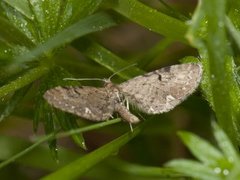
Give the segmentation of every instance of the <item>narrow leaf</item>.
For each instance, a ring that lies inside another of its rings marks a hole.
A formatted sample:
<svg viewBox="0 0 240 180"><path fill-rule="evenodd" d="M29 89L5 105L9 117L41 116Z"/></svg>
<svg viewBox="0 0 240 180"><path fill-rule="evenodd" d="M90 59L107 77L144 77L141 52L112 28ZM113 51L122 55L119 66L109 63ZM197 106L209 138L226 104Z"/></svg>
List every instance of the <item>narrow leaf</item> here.
<svg viewBox="0 0 240 180"><path fill-rule="evenodd" d="M213 122L214 136L217 141L218 144L228 160L228 161L232 163L234 161L238 161L239 163L239 156L231 141L230 140L224 132L217 124L218 123Z"/></svg>
<svg viewBox="0 0 240 180"><path fill-rule="evenodd" d="M184 143L190 150L194 155L196 157L205 164L209 165L213 165L216 164L217 161L223 158L223 156L221 152L215 148L210 144L204 140L197 136L191 133L187 132L180 132L179 135Z"/></svg>
<svg viewBox="0 0 240 180"><path fill-rule="evenodd" d="M78 22L69 27L56 35L45 43L40 45L29 53L26 54L22 56L15 58L16 63L17 62L23 62L30 61L44 54L45 53L49 52L54 49L64 45L72 41L77 38L87 34L102 30L110 27L116 25L115 21L113 20L111 16L105 13L96 13L96 14L89 16L84 19L82 19Z"/></svg>
<svg viewBox="0 0 240 180"><path fill-rule="evenodd" d="M90 39L82 39L75 44L74 44L76 48L82 51L85 55L113 72L117 72L120 70L120 72L118 73L122 78L127 79L128 79L141 74L145 72L141 70L134 66L130 67L127 69L123 71L121 71L121 69L125 68L129 66L129 63L128 63L110 51L99 44Z"/></svg>
<svg viewBox="0 0 240 180"><path fill-rule="evenodd" d="M30 9L29 6L28 0L20 0L22 1L16 0L2 0L7 3L15 9L30 19L32 19L32 14Z"/></svg>
<svg viewBox="0 0 240 180"><path fill-rule="evenodd" d="M17 90L8 102L6 103L4 108L3 111L0 112L0 122L4 120L6 118L12 113L19 103L23 98L28 91L30 87L30 86L31 85L27 86L21 89Z"/></svg>
<svg viewBox="0 0 240 180"><path fill-rule="evenodd" d="M44 74L48 71L48 70L49 69L44 66L39 66L39 67L31 69L24 74L25 75L20 76L15 80L1 87L0 88L0 97L2 97L8 94L9 93L13 92L31 83L42 76Z"/></svg>
<svg viewBox="0 0 240 180"><path fill-rule="evenodd" d="M58 180L65 179L75 179L77 178L98 163L102 161L109 156L116 152L124 145L138 134L139 134L142 127L143 126L139 126L136 128L134 128L133 132L129 132L123 135L109 143L90 153L76 160L68 165L57 171L43 178L44 180L51 179L60 179Z"/></svg>
<svg viewBox="0 0 240 180"><path fill-rule="evenodd" d="M152 31L156 32L170 38L177 39L181 41L182 42L186 43L185 36L186 30L187 32L187 27L185 23L179 20L166 15L156 10L151 8L136 0L117 0L113 5L114 10L133 21L147 28Z"/></svg>
<svg viewBox="0 0 240 180"><path fill-rule="evenodd" d="M171 167L172 168L176 171L190 176L191 177L192 177L204 180L204 179L211 180L219 180L220 177L214 171L214 169L211 169L205 165L202 164L195 161L187 160L172 160L166 164L167 167Z"/></svg>

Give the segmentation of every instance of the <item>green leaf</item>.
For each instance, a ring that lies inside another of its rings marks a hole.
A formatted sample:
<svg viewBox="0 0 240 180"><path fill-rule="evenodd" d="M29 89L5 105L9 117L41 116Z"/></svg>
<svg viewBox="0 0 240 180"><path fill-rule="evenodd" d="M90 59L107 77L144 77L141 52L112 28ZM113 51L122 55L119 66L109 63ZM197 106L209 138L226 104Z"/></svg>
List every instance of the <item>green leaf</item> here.
<svg viewBox="0 0 240 180"><path fill-rule="evenodd" d="M175 168L173 169L179 172L194 178L196 178L204 180L204 179L211 180L219 180L219 178L216 173L215 173L213 169L211 169L204 165L198 162L193 161L189 160L172 160L166 164L167 166L168 167Z"/></svg>
<svg viewBox="0 0 240 180"><path fill-rule="evenodd" d="M47 108L45 112L47 111L49 111L55 114L57 118L56 121L60 124L61 128L65 131L72 130L79 128L77 121L79 121L79 120L76 116L69 114L56 110L53 111L52 108ZM80 147L85 150L87 150L87 149L84 138L81 132L80 134L76 134L72 135L72 138L75 142ZM44 113L44 111L42 112L43 113ZM52 110L49 110L50 109Z"/></svg>
<svg viewBox="0 0 240 180"><path fill-rule="evenodd" d="M230 162L237 161L239 161L239 156L237 152L236 151L236 150L229 139L222 129L216 124L218 123L213 122L213 124L214 136L217 141L217 142L221 149L224 154Z"/></svg>
<svg viewBox="0 0 240 180"><path fill-rule="evenodd" d="M162 54L166 51L167 51L167 48L172 44L174 40L169 38L166 38L162 40L155 45L153 46L155 47L150 48L150 50L146 52L143 52L143 57L134 57L134 62L138 64L138 67L143 67L141 68L152 66L150 67L155 67L157 63L158 65L159 63L159 59L160 59ZM163 62L166 60L162 60L161 58L161 62Z"/></svg>
<svg viewBox="0 0 240 180"><path fill-rule="evenodd" d="M218 120L221 126L225 130L236 147L240 143L239 139L239 128L237 124L239 124L240 114L239 104L240 98L240 92L235 73L235 65L230 44L228 41L225 26L226 19L225 12L225 0L215 0L211 1L203 0L205 1L200 1L197 9L193 17L193 20L190 29L188 33L188 37L192 44L198 48L202 58L203 58L203 63L204 71L202 85L205 95L215 112Z"/></svg>
<svg viewBox="0 0 240 180"><path fill-rule="evenodd" d="M8 20L2 17L0 17L0 40L7 44L12 45L10 46L14 47L14 45L18 45L25 46L29 48L33 47L33 42L27 37L17 28L11 24ZM13 35L14 33L14 37Z"/></svg>
<svg viewBox="0 0 240 180"><path fill-rule="evenodd" d="M20 158L14 160L19 164L31 167L39 168L45 170L55 170L69 163L73 160L79 157L79 153L77 154L63 147L60 147L58 151L59 155L58 163L51 157L49 153L49 149L45 146L42 145L35 148L32 152L27 154L27 156L23 156ZM0 146L2 147L0 150L0 159L4 161L5 160L12 157L14 155L20 151L21 151L31 145L31 142L25 140L18 137L13 137L1 135L0 138Z"/></svg>
<svg viewBox="0 0 240 180"><path fill-rule="evenodd" d="M16 154L12 156L4 161L0 163L0 169L6 166L15 161L21 157L25 155L33 150L41 144L45 142L50 141L54 139L66 137L76 134L85 132L98 129L99 128L121 122L121 120L120 119L116 119L114 120L98 123L81 128L76 129L65 132L59 133L56 134L55 132L44 136L38 139L35 143L28 147Z"/></svg>
<svg viewBox="0 0 240 180"><path fill-rule="evenodd" d="M182 132L178 133L184 143L190 150L194 155L196 157L205 164L208 165L215 165L217 161L223 158L223 154L218 150L215 148L210 144L204 140L191 133L185 132Z"/></svg>
<svg viewBox="0 0 240 180"><path fill-rule="evenodd" d="M92 1L94 0L87 1L87 3L84 1L68 0L70 1L55 0L37 1L31 0L27 1L25 0L21 2L14 0L3 0L6 4L2 4L6 15L10 21L24 33L30 39L37 44L45 42L48 39L52 37L58 32L59 32L67 26L69 26L73 21L76 21L86 16L91 14L98 9L100 5L102 0Z"/></svg>
<svg viewBox="0 0 240 180"><path fill-rule="evenodd" d="M180 134L184 142L195 156L202 161L202 163L194 161L184 160L173 160L168 163L167 162L167 166L172 167L174 171L180 172L189 176L201 179L238 179L239 175L239 169L240 165L239 156L234 147L222 129L215 123L213 125L214 135L219 145L223 152L223 154L218 151L210 145L205 141L194 135L190 133L185 132Z"/></svg>
<svg viewBox="0 0 240 180"><path fill-rule="evenodd" d="M240 29L240 18L239 20L240 14L239 10L240 8L240 2L237 0L233 0L231 1L227 1L228 5L227 3L228 9L228 17L232 22L235 27L239 32Z"/></svg>
<svg viewBox="0 0 240 180"><path fill-rule="evenodd" d="M39 35L39 40L37 40L41 43L44 42L56 34L59 28L58 25L59 21L58 19L63 16L62 15L60 9L61 11L61 6L63 2L64 1L56 0L51 0L41 1L29 0L29 5L31 9L31 10L34 14L34 21L38 22L37 23L38 29L35 30L38 31Z"/></svg>
<svg viewBox="0 0 240 180"><path fill-rule="evenodd" d="M231 20L227 17L226 18L226 25L228 29L228 30L235 41L237 45L239 50L240 50L240 31L236 29L234 25Z"/></svg>
<svg viewBox="0 0 240 180"><path fill-rule="evenodd" d="M229 180L240 179L240 163L236 163L232 170L231 171L230 175L229 172L226 168L225 171L227 175L228 175L226 179Z"/></svg>
<svg viewBox="0 0 240 180"><path fill-rule="evenodd" d="M10 5L6 3L2 3L0 4L4 11L3 12L3 13L8 20L17 28L29 39L35 44L36 44L40 41L38 41L39 32L36 30L38 30L35 25L33 20L34 18L34 16L33 15L30 19L23 14L19 11L13 7L9 6Z"/></svg>
<svg viewBox="0 0 240 180"><path fill-rule="evenodd" d="M89 1L83 0L70 0L68 4L69 4L69 8L73 8L71 17L72 21L75 21L84 17L91 14L97 10L101 4L103 0L87 0Z"/></svg>
<svg viewBox="0 0 240 180"><path fill-rule="evenodd" d="M111 16L105 13L97 13L95 14L87 17L81 20L67 28L50 39L45 43L40 45L34 49L30 52L22 56L14 58L16 62L23 62L30 61L44 54L46 54L45 55L51 51L72 41L77 38L87 34L102 30L109 27L116 25L115 21L113 20Z"/></svg>
<svg viewBox="0 0 240 180"><path fill-rule="evenodd" d="M130 132L126 133L118 138L109 143L90 153L81 158L78 159L61 169L48 175L41 179L47 180L48 179L74 179L79 177L89 169L91 168L98 163L102 161L106 158L117 152L119 149L133 138L140 133L142 126L137 126L139 127L134 128L133 132Z"/></svg>
<svg viewBox="0 0 240 180"><path fill-rule="evenodd" d="M114 10L121 14L127 18L145 27L151 31L156 32L163 35L164 36L175 39L179 40L182 42L186 43L185 36L186 30L187 32L187 27L185 23L179 20L166 15L156 10L151 8L136 0L120 0L116 1L113 2L116 2L112 5Z"/></svg>
<svg viewBox="0 0 240 180"><path fill-rule="evenodd" d="M31 19L32 17L31 9L29 8L29 4L28 0L20 0L22 1L16 0L2 0L5 2L10 5L10 6L18 11L24 15L28 18Z"/></svg>
<svg viewBox="0 0 240 180"><path fill-rule="evenodd" d="M44 42L48 39L52 37L58 32L59 32L67 26L68 26L74 21L78 21L84 17L91 14L98 9L99 5L101 4L102 0L91 0L87 1L83 0L71 0L67 1L57 0L53 0L39 1L29 0L30 5L31 9L34 13L35 19L38 23L39 29L40 27L39 32L41 35L41 41L39 42Z"/></svg>
<svg viewBox="0 0 240 180"><path fill-rule="evenodd" d="M120 71L119 73L116 73L122 77L122 78L127 79L128 79L141 74L145 72L141 70L136 67L133 66L123 71L121 71L123 69L129 66L129 63L128 63L116 55L99 44L90 39L80 39L82 40L76 42L75 47L81 51L88 57L92 59L101 65L105 67L114 73Z"/></svg>
<svg viewBox="0 0 240 180"><path fill-rule="evenodd" d="M110 159L108 162L111 167L120 171L123 172L140 177L147 177L152 178L150 177L167 178L179 178L185 176L185 175L176 172L170 168L153 167L149 166L145 166L132 163L129 163L125 161L117 159Z"/></svg>
<svg viewBox="0 0 240 180"><path fill-rule="evenodd" d="M30 87L30 86L31 85L27 86L21 89L17 90L11 98L5 105L4 109L0 112L0 122L4 120L6 118L12 113L19 103L24 97L28 91Z"/></svg>
<svg viewBox="0 0 240 180"><path fill-rule="evenodd" d="M47 72L48 72L48 68L44 66L41 66L31 69L28 71L23 75L18 77L16 80L12 81L5 85L1 87L0 88L0 97L2 97L21 88L31 83L42 76L44 74Z"/></svg>

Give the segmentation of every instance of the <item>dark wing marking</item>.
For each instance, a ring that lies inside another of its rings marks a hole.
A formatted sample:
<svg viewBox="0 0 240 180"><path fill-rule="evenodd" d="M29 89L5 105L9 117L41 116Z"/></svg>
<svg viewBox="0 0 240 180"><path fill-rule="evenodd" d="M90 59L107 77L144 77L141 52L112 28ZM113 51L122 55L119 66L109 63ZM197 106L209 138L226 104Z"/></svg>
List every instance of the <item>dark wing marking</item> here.
<svg viewBox="0 0 240 180"><path fill-rule="evenodd" d="M138 76L123 83L118 86L119 90L125 97L130 103L136 106L141 110L146 113L151 114L157 114L168 111L172 109L177 105L187 98L198 86L200 82L202 74L202 68L201 64L197 63L186 63L188 64L175 65L163 68L146 74L141 76Z"/></svg>

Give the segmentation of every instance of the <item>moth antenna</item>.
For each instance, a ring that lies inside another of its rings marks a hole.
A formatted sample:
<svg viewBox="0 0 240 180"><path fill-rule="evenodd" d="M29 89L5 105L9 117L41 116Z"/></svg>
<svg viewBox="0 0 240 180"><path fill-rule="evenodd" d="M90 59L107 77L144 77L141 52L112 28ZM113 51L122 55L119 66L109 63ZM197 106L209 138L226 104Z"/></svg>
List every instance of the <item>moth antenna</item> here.
<svg viewBox="0 0 240 180"><path fill-rule="evenodd" d="M95 80L93 81L97 80L95 81L101 81L106 82L106 79L96 78L66 78L62 79L65 80L78 81L88 81Z"/></svg>
<svg viewBox="0 0 240 180"><path fill-rule="evenodd" d="M132 64L123 68L116 72L111 75L108 79L94 78L64 78L63 80L78 81L89 81L93 80L100 81L106 82L105 83L110 81L112 77L119 73L120 72L121 72L133 66L137 65L137 63L133 63L135 64Z"/></svg>
<svg viewBox="0 0 240 180"><path fill-rule="evenodd" d="M110 81L111 79L112 77L113 79L113 75L114 76L120 72L121 72L133 66L136 66L137 64L138 63L133 63L135 64L132 64L121 69L111 75L107 80Z"/></svg>

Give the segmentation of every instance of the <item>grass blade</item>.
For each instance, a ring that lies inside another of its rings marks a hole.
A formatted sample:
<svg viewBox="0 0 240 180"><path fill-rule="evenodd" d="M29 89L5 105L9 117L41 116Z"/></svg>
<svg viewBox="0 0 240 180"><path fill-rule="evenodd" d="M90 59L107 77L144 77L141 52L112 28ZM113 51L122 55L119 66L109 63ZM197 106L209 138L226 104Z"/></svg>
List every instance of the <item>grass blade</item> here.
<svg viewBox="0 0 240 180"><path fill-rule="evenodd" d="M133 138L138 134L140 133L142 126L138 126L137 128L134 128L133 132L130 132L126 133L118 138L109 143L90 153L81 158L80 158L66 166L59 170L41 179L47 180L54 179L60 179L58 180L65 179L73 179L77 178L87 171L89 169L109 156L118 151L120 147L121 147Z"/></svg>

